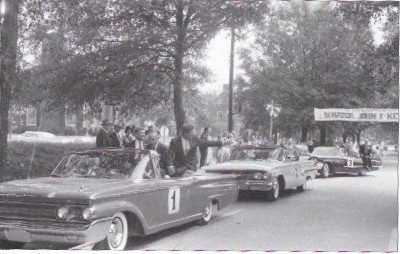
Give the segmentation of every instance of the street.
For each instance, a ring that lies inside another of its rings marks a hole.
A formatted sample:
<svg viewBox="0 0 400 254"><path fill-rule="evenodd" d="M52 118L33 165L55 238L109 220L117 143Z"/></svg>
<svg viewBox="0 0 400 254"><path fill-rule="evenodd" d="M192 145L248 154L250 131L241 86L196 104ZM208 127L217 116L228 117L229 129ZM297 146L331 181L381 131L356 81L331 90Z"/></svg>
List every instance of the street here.
<svg viewBox="0 0 400 254"><path fill-rule="evenodd" d="M137 242L129 249L150 250L254 250L264 251L271 250L356 251L397 251L397 219L398 215L397 194L398 179L397 174L397 155L393 152L385 155L382 170L369 173L366 177L348 176L337 176L326 179L316 179L310 182L307 190L303 193L292 192L286 193L277 202L266 202L262 196L256 197L252 195L241 195L237 204L231 206L215 214L212 220L207 226L201 227L193 225L184 226L171 230L164 231L155 235L140 239L131 239Z"/></svg>
<svg viewBox="0 0 400 254"><path fill-rule="evenodd" d="M205 226L190 224L163 231L143 238L132 238L129 243L128 250L212 250L253 250L262 251L279 250L294 251L298 250L323 251L397 251L397 221L398 215L397 194L398 178L397 174L398 156L394 151L385 154L381 170L370 173L365 177L351 176L336 176L325 179L315 179L309 183L306 191L302 193L293 191L285 193L275 202L266 202L263 195L255 195L251 193L243 193L236 204L216 213L209 224ZM59 247L34 244L27 244L24 249L38 249L45 248L55 249Z"/></svg>

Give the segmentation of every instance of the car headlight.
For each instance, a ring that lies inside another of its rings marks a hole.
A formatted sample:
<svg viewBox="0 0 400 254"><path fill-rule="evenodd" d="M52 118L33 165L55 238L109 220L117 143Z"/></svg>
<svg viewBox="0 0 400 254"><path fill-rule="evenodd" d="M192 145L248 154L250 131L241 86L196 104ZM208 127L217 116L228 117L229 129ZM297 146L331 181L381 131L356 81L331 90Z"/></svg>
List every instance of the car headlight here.
<svg viewBox="0 0 400 254"><path fill-rule="evenodd" d="M85 220L90 220L94 217L94 213L92 208L87 208L83 210L82 213L82 218Z"/></svg>
<svg viewBox="0 0 400 254"><path fill-rule="evenodd" d="M68 207L62 206L64 207L59 208L57 211L57 216L58 218L63 220L67 218L69 211Z"/></svg>
<svg viewBox="0 0 400 254"><path fill-rule="evenodd" d="M256 174L255 172L253 176L254 178L255 179L259 180L262 179L262 174L260 172L256 172Z"/></svg>
<svg viewBox="0 0 400 254"><path fill-rule="evenodd" d="M269 173L264 173L262 177L262 179L266 180L270 180L272 177L273 176Z"/></svg>

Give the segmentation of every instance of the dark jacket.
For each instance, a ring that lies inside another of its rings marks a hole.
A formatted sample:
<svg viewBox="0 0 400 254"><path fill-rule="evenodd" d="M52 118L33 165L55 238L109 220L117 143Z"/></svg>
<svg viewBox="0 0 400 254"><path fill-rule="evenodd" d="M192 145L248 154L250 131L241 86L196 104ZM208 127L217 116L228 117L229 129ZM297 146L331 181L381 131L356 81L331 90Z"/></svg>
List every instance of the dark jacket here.
<svg viewBox="0 0 400 254"><path fill-rule="evenodd" d="M111 147L120 147L121 145L120 140L116 132L112 132L110 135Z"/></svg>
<svg viewBox="0 0 400 254"><path fill-rule="evenodd" d="M370 145L362 144L364 145L360 145L359 150L360 155L363 156L361 155L367 156L371 156L372 152L372 148L371 145Z"/></svg>
<svg viewBox="0 0 400 254"><path fill-rule="evenodd" d="M96 147L100 148L101 147L110 147L111 145L111 140L109 135L106 131L105 129L101 128L97 134L96 139Z"/></svg>
<svg viewBox="0 0 400 254"><path fill-rule="evenodd" d="M168 167L173 165L168 148L168 147L160 142L156 145L158 146L154 149L154 147L147 146L146 149L153 150L154 150L160 155L160 159L159 164L161 169L167 169Z"/></svg>
<svg viewBox="0 0 400 254"><path fill-rule="evenodd" d="M208 149L205 145L204 147L200 147L200 167L202 167L206 165L207 159L207 153ZM207 142L207 138L208 136L201 135L200 138L202 140L206 140Z"/></svg>
<svg viewBox="0 0 400 254"><path fill-rule="evenodd" d="M189 140L190 148L185 157L182 144L182 136L174 137L170 142L169 150L172 158L173 158L173 164L176 170L181 167L185 166L191 170L196 171L197 169L197 160L198 162L197 153L197 147L201 148L203 147L218 146L222 146L222 141L209 141L193 136L191 140Z"/></svg>

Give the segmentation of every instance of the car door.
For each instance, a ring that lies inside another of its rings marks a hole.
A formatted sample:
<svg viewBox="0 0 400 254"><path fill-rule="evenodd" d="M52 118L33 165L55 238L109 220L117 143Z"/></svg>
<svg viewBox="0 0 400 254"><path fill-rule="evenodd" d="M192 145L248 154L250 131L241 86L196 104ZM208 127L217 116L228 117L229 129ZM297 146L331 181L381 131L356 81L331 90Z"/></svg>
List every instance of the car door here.
<svg viewBox="0 0 400 254"><path fill-rule="evenodd" d="M151 231L157 231L161 228L167 228L176 224L180 221L188 216L188 208L190 205L190 188L194 178L192 177L177 177L169 178L161 177L160 170L157 158L153 154L147 161L143 162L141 172L136 172L136 182L142 186L142 190L134 199L135 204L140 207L141 212L142 212ZM154 171L150 178L144 176L147 172ZM139 176L143 173L143 177Z"/></svg>
<svg viewBox="0 0 400 254"><path fill-rule="evenodd" d="M295 169L296 187L302 185L303 185L306 180L307 176L307 172L313 168L313 162L312 162L308 160L302 161L297 157L293 162Z"/></svg>
<svg viewBox="0 0 400 254"><path fill-rule="evenodd" d="M290 160L287 158L286 157L282 164L279 168L285 179L285 183L286 189L292 188L296 186L297 186L298 180L296 174L296 172L298 169L294 163Z"/></svg>

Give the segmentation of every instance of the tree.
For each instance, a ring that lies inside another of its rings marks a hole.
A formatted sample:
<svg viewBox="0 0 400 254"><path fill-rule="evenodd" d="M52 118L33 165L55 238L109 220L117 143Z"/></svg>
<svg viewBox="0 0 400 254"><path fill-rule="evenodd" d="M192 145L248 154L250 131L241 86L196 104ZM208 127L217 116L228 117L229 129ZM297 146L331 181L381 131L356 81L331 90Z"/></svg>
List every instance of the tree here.
<svg viewBox="0 0 400 254"><path fill-rule="evenodd" d="M256 19L265 7L266 3L262 1L250 1L204 0L200 1L188 0L165 0L161 1L152 1L146 8L147 12L149 33L151 34L150 46L147 40L145 46L157 52L159 56L164 58L162 65L171 71L171 78L173 89L174 114L178 132L185 121L186 117L185 111L183 105L183 91L185 86L184 81L184 65L188 58L195 60L200 56L208 41L222 28L230 26L232 22L232 15L239 14L245 16L252 17ZM235 8L236 12L230 12L230 10Z"/></svg>
<svg viewBox="0 0 400 254"><path fill-rule="evenodd" d="M313 119L313 108L324 108L335 107L342 108L375 107L383 104L376 103L387 87L387 83L377 81L373 70L380 65L376 57L369 19L361 19L356 22L337 12L336 5L352 5L352 3L308 3L300 5L289 3L279 3L263 23L258 24L256 39L251 49L247 49L242 51L243 65L248 77L246 94L253 94L245 99L250 101L248 110L254 111L253 115L262 115L264 105L272 99L282 105L282 110L275 122L280 132L286 132L289 136L299 129L303 131L302 140L306 139L308 130L318 126L320 134L320 142L324 145L327 134L339 128L338 124L315 123ZM359 124L360 129L368 124ZM245 119L252 115L247 113Z"/></svg>
<svg viewBox="0 0 400 254"><path fill-rule="evenodd" d="M18 36L18 17L20 0L3 0L5 8L4 19L1 29L1 54L0 61L1 59L0 70L0 181L2 181L4 177L3 173L7 158L7 138L9 127L9 111L12 99L12 91L15 85L16 81L17 44Z"/></svg>

